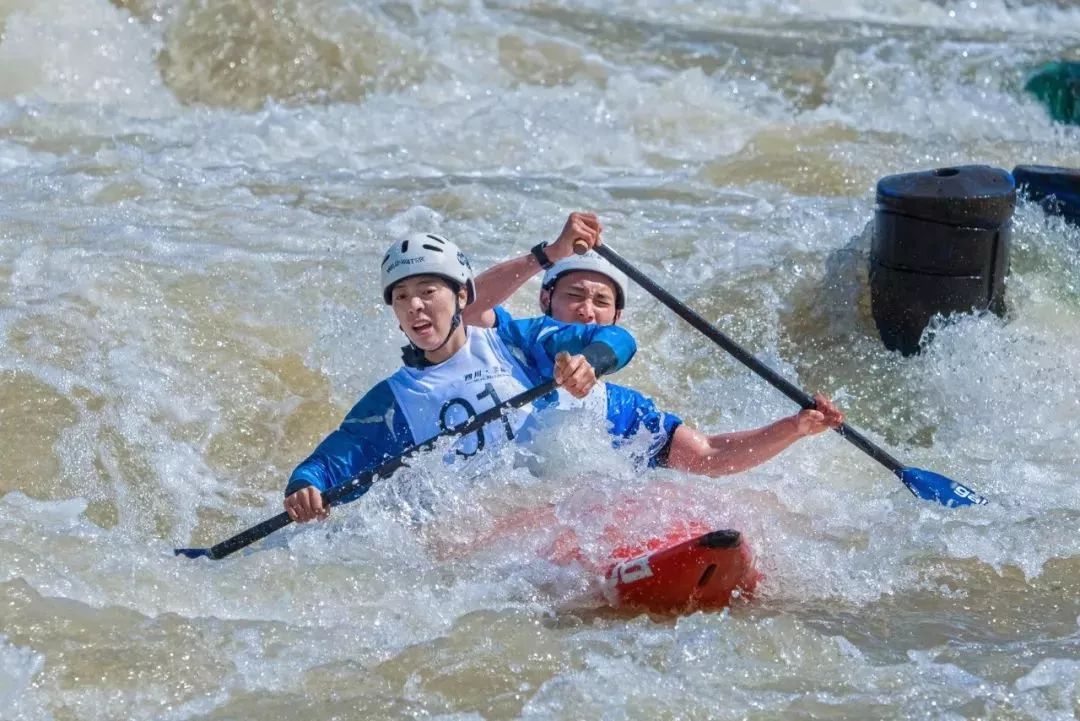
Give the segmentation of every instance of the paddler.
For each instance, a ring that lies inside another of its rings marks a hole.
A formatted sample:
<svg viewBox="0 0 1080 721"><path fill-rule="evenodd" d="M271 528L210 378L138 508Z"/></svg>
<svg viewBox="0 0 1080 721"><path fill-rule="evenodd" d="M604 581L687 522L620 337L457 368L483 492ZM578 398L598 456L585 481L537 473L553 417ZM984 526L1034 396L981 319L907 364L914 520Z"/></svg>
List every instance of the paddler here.
<svg viewBox="0 0 1080 721"><path fill-rule="evenodd" d="M690 427L677 416L657 409L653 400L636 391L608 382L600 382L589 398L597 404L606 393L606 417L617 446L641 432L649 433L648 465L663 466L712 477L741 472L769 460L800 439L840 426L845 418L827 396L815 394L815 409L806 409L757 429L709 435ZM617 327L628 298L628 281L625 275L592 250L578 255L565 242L541 243L522 256L500 263L476 277L477 301L464 314L465 323L486 329L516 322L500 305L536 272L545 271L538 300L544 315L565 323ZM580 212L570 214L559 240L570 234L585 240L590 249L601 242L602 228L596 214Z"/></svg>
<svg viewBox="0 0 1080 721"><path fill-rule="evenodd" d="M636 352L636 342L626 330L614 325L563 323L549 317L517 321L506 317L502 322L483 327L465 325L463 316L478 297L469 260L454 243L437 234L420 234L392 243L381 263L382 298L392 309L409 343L403 348L403 367L368 391L347 415L342 423L293 472L285 490L285 509L294 521L304 522L327 516L322 493L485 410L552 378L574 398L585 398L597 382L597 367L610 372L622 368ZM508 414L458 442L455 453L467 457L518 437L534 412L544 405L543 399ZM574 227L549 247L560 257L571 254L577 235Z"/></svg>

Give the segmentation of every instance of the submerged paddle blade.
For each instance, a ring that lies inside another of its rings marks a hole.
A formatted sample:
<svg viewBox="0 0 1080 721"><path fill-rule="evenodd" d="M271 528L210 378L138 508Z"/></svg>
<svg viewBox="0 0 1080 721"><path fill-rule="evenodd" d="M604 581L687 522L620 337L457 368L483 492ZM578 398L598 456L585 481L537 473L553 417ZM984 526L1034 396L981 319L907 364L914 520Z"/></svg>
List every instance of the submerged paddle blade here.
<svg viewBox="0 0 1080 721"><path fill-rule="evenodd" d="M194 559L204 557L214 559L210 549L206 548L178 548L174 550L174 554L178 556L183 556Z"/></svg>
<svg viewBox="0 0 1080 721"><path fill-rule="evenodd" d="M988 504L988 500L971 489L942 475L922 469L909 467L899 469L896 474L912 493L920 498L935 501L947 507L957 507Z"/></svg>

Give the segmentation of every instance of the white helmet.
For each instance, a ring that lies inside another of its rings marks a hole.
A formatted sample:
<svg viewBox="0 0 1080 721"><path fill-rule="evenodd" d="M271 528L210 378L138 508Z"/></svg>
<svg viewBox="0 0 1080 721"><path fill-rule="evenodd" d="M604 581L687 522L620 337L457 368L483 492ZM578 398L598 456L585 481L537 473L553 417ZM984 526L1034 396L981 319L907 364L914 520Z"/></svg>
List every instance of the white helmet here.
<svg viewBox="0 0 1080 721"><path fill-rule="evenodd" d="M622 310L626 303L628 288L628 277L593 250L589 250L582 254L575 254L557 261L546 271L542 281L542 287L548 290L552 289L559 277L569 272L578 271L591 271L603 275L612 281L616 287L616 309Z"/></svg>
<svg viewBox="0 0 1080 721"><path fill-rule="evenodd" d="M459 286L465 286L467 293L466 305L473 302L476 296L472 269L466 256L455 244L436 234L416 234L394 243L387 251L381 263L381 279L384 301L390 306L392 288L397 282L409 277L421 275L433 275L441 277Z"/></svg>

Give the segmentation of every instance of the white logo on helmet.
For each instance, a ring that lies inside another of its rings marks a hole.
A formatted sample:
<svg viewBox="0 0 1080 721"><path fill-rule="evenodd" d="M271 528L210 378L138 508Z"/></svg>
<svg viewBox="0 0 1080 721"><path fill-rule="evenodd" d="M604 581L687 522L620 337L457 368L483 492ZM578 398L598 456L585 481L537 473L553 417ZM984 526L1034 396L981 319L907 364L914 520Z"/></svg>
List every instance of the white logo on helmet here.
<svg viewBox="0 0 1080 721"><path fill-rule="evenodd" d="M441 236L433 234L417 234L395 242L386 252L381 265L381 283L385 303L391 304L391 290L396 283L409 277L420 275L433 275L441 277L460 287L465 287L467 292L466 304L473 302L475 294L472 269L465 254L454 244Z"/></svg>

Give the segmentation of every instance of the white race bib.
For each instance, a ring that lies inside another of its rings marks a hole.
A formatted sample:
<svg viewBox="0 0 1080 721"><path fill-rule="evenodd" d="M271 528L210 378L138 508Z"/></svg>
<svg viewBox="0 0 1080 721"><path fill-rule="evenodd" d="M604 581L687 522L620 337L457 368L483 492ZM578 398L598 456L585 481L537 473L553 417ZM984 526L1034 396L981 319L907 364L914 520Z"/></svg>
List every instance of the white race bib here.
<svg viewBox="0 0 1080 721"><path fill-rule="evenodd" d="M444 363L420 369L407 367L401 369L388 379L388 383L407 420L414 439L419 443L466 422L472 417L531 388L532 384L521 365L493 329L468 327L465 345ZM499 420L494 421L459 441L456 447L457 453L467 457L514 439L533 410L532 404L516 410L510 410Z"/></svg>

